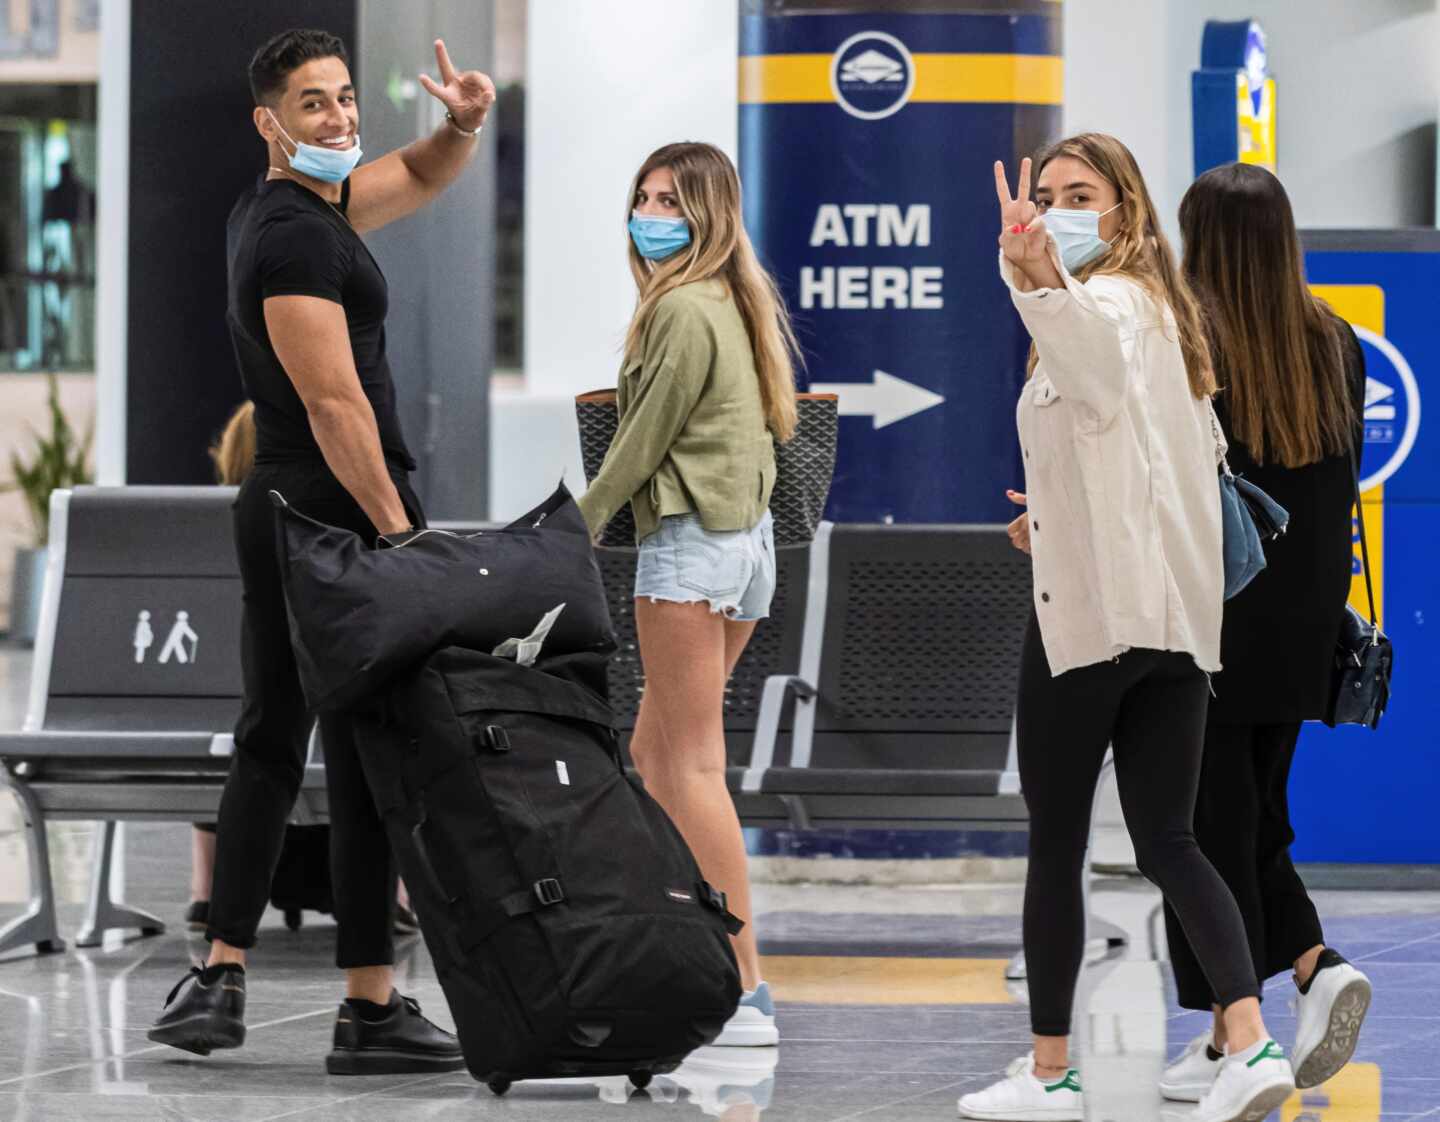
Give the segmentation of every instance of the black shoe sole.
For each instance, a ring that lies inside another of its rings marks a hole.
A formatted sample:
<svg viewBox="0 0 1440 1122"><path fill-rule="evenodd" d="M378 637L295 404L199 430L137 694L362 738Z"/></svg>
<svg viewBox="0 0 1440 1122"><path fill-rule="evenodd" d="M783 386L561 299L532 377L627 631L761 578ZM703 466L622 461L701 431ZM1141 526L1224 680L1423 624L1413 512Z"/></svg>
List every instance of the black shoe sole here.
<svg viewBox="0 0 1440 1122"><path fill-rule="evenodd" d="M336 1049L326 1057L326 1070L330 1075L351 1076L445 1072L464 1070L465 1062L463 1056L432 1055L383 1049Z"/></svg>
<svg viewBox="0 0 1440 1122"><path fill-rule="evenodd" d="M217 1025L210 1014L198 1014L194 1017L172 1024L154 1027L146 1034L149 1040L200 1056L207 1056L214 1050L240 1048L245 1041L246 1029L243 1023L237 1025L224 1023Z"/></svg>

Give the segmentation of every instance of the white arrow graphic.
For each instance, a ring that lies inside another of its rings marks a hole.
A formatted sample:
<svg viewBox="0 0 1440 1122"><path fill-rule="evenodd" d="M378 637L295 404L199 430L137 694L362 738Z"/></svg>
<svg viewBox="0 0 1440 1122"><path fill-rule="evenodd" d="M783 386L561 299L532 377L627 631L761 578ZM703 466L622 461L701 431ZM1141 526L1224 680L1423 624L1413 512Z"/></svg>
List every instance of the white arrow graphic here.
<svg viewBox="0 0 1440 1122"><path fill-rule="evenodd" d="M873 427L877 430L944 403L945 397L877 369L873 373L872 384L853 383L812 384L811 391L817 393L832 393L838 396L838 410L841 415L867 415L873 417Z"/></svg>

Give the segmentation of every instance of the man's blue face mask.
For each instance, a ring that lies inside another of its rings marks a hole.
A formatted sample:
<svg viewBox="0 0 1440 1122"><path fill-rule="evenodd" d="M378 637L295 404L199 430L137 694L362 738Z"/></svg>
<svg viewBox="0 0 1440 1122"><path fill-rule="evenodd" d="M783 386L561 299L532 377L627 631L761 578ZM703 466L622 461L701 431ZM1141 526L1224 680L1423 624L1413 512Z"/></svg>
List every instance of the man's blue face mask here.
<svg viewBox="0 0 1440 1122"><path fill-rule="evenodd" d="M691 233L687 221L680 217L642 215L633 211L628 228L638 252L648 260L658 261L669 257L691 243Z"/></svg>
<svg viewBox="0 0 1440 1122"><path fill-rule="evenodd" d="M1072 273L1109 250L1112 244L1099 237L1099 223L1101 218L1118 208L1121 204L1117 205L1102 213L1086 210L1050 208L1043 215L1046 228L1054 235L1066 270Z"/></svg>
<svg viewBox="0 0 1440 1122"><path fill-rule="evenodd" d="M296 142L291 138L272 111L267 109L280 132L297 149L293 154L286 153L291 169L299 173L324 182L337 183L345 181L363 156L357 139L349 149L334 149Z"/></svg>

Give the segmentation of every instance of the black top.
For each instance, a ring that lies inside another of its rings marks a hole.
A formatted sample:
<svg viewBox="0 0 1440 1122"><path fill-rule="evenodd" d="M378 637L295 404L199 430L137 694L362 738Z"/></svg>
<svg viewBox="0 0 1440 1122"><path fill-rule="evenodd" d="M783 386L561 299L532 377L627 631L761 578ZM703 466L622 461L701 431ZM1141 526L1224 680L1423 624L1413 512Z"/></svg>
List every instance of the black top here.
<svg viewBox="0 0 1440 1122"><path fill-rule="evenodd" d="M391 470L413 471L416 465L404 441L397 414L394 385L386 354L385 320L388 307L388 286L377 263L344 216L350 194L346 180L338 208L291 179L262 180L236 202L227 223L228 295L227 319L246 395L254 402L257 433L256 463L323 460L305 407L270 343L263 313L264 298L281 295L306 295L332 300L344 308L355 366L362 389L373 408L384 453Z"/></svg>
<svg viewBox="0 0 1440 1122"><path fill-rule="evenodd" d="M1334 648L1351 585L1353 560L1352 531L1353 486L1350 457L1341 454L1292 470L1276 464L1257 465L1248 449L1232 434L1223 392L1214 401L1229 448L1228 458L1232 471L1259 486L1291 514L1287 534L1263 544L1268 565L1245 589L1225 604L1221 655L1223 671L1214 677L1209 719L1216 724L1280 724L1320 718L1325 711ZM1355 410L1354 446L1357 458L1362 448L1365 377L1363 353L1350 325L1341 322L1346 376Z"/></svg>

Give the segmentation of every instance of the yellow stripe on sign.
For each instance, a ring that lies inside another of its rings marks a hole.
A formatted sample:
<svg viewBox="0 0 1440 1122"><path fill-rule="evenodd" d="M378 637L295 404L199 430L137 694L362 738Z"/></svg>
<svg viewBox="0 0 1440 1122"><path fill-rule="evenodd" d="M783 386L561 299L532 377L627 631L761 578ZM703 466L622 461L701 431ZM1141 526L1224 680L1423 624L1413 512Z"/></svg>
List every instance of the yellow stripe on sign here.
<svg viewBox="0 0 1440 1122"><path fill-rule="evenodd" d="M1383 337L1385 325L1385 294L1382 286L1362 284L1313 284L1309 286L1314 295L1326 301L1335 312L1355 327L1363 328ZM1361 507L1370 559L1373 592L1377 619L1383 629L1384 621L1383 586L1385 542L1384 537L1384 484L1363 492ZM1359 614L1368 618L1369 608L1363 572L1358 561L1362 554L1357 540L1353 545L1356 572L1352 579L1349 602Z"/></svg>
<svg viewBox="0 0 1440 1122"><path fill-rule="evenodd" d="M991 102L1048 105L1060 105L1063 101L1063 59L1057 56L1031 55L941 54L916 54L916 84L910 100L918 102Z"/></svg>
<svg viewBox="0 0 1440 1122"><path fill-rule="evenodd" d="M1380 335L1384 335L1385 319L1385 294L1383 288L1377 285L1361 284L1310 284L1310 290L1314 295L1326 301L1335 312L1354 326L1365 328Z"/></svg>
<svg viewBox="0 0 1440 1122"><path fill-rule="evenodd" d="M910 101L936 103L1005 103L1059 105L1063 103L1063 60L1060 56L1011 54L915 53L915 86ZM739 100L741 104L833 103L836 99L831 85L832 53L742 56L739 61Z"/></svg>
<svg viewBox="0 0 1440 1122"><path fill-rule="evenodd" d="M846 1005L918 1005L1015 1004L1004 981L1005 959L985 959L764 955L763 972L777 1000L804 1003Z"/></svg>

